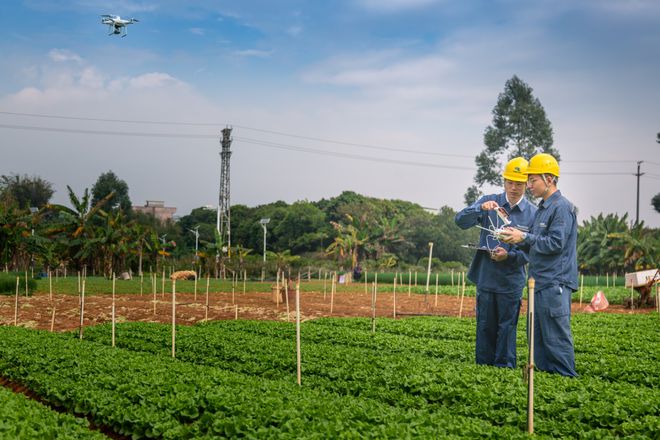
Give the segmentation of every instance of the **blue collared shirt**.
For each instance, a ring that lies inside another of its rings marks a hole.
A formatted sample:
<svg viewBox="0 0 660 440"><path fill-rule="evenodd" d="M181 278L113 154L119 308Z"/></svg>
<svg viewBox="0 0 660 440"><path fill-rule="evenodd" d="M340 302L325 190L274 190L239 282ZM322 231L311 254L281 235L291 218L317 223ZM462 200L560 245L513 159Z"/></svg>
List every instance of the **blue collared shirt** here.
<svg viewBox="0 0 660 440"><path fill-rule="evenodd" d="M520 247L529 251L529 276L534 278L536 282L536 290L542 290L554 286L563 286L575 291L578 287L577 252L577 223L575 206L557 191L540 203L530 231Z"/></svg>
<svg viewBox="0 0 660 440"><path fill-rule="evenodd" d="M491 259L488 251L478 250L473 259L467 277L481 289L499 293L522 292L525 282L525 274L524 267L528 260L526 252L514 246L500 242L490 235L487 231L481 230L479 246L492 250L499 246L507 250L508 258L498 263ZM511 225L525 231L530 229L537 208L523 197L517 205L511 208L505 193L483 196L477 202L456 214L455 222L460 228L465 229L478 225L488 229L492 224L496 227L504 226L494 210L483 211L480 206L487 201L495 201L508 212Z"/></svg>

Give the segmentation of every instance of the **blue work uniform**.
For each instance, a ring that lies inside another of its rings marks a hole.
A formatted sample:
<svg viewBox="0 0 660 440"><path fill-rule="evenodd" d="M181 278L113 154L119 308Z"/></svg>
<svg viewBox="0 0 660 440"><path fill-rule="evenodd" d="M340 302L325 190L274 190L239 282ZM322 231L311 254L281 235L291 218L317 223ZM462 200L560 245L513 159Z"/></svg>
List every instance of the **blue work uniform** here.
<svg viewBox="0 0 660 440"><path fill-rule="evenodd" d="M479 246L482 250L477 250L472 262L467 276L477 287L477 302L476 363L504 367L516 368L516 333L522 293L525 282L525 274L524 267L528 260L525 252L517 247L500 242L487 231L481 230ZM535 206L523 198L512 208L504 193L494 195L488 195L481 198L474 204L460 211L455 218L455 223L463 229L479 225L484 228L505 226L494 210L483 211L480 206L487 201L494 201L508 212L511 225L525 231L531 226L536 210ZM499 246L507 250L508 258L500 262L492 260L489 252Z"/></svg>
<svg viewBox="0 0 660 440"><path fill-rule="evenodd" d="M540 370L558 373L565 376L576 376L574 348L570 324L572 294L578 288L578 277L576 249L577 245L577 224L575 208L558 190L540 204L531 229L519 247L529 251L529 276L535 279L534 334L535 365Z"/></svg>

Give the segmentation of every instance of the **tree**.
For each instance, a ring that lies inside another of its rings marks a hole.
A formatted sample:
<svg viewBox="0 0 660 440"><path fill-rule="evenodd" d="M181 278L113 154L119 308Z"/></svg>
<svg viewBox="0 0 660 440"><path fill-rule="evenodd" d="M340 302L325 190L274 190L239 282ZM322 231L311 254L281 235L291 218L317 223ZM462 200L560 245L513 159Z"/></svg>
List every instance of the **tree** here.
<svg viewBox="0 0 660 440"><path fill-rule="evenodd" d="M498 96L498 100L493 110L493 123L487 127L484 134L484 141L486 148L474 159L477 166L477 172L474 179L475 185L468 188L464 197L467 205L472 204L482 195L481 189L484 184L501 185L502 180L500 171L503 163L514 157L521 156L528 159L536 153L543 152L551 154L559 161L560 157L557 150L553 148L553 132L551 124L539 100L533 96L531 87L515 75L505 83L504 92Z"/></svg>
<svg viewBox="0 0 660 440"><path fill-rule="evenodd" d="M21 176L17 174L13 174L8 176L3 174L0 178L0 190L3 199L14 201L20 209L27 209L31 207L41 208L48 203L54 192L51 183L37 176L30 177L26 175Z"/></svg>
<svg viewBox="0 0 660 440"><path fill-rule="evenodd" d="M114 192L114 194L108 201L105 206L105 210L114 210L119 208L125 212L130 211L132 206L128 193L128 186L125 181L118 178L112 171L108 171L108 172L101 174L92 188L92 205L103 199L109 194Z"/></svg>
<svg viewBox="0 0 660 440"><path fill-rule="evenodd" d="M652 200L652 205L653 205L655 210L660 213L660 193L659 193L655 195Z"/></svg>

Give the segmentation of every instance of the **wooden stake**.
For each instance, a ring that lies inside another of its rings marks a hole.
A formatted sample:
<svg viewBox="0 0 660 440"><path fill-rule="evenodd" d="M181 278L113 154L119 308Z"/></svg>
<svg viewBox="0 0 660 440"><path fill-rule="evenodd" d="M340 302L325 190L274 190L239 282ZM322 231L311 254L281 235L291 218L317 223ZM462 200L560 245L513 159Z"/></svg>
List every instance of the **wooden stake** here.
<svg viewBox="0 0 660 440"><path fill-rule="evenodd" d="M454 269L451 269L451 284L453 288L454 285Z"/></svg>
<svg viewBox="0 0 660 440"><path fill-rule="evenodd" d="M396 295L397 279L398 273L395 273L395 275L393 283L393 318L396 319Z"/></svg>
<svg viewBox="0 0 660 440"><path fill-rule="evenodd" d="M53 332L54 330L55 317L56 309L54 302L52 306L51 322L50 331Z"/></svg>
<svg viewBox="0 0 660 440"><path fill-rule="evenodd" d="M18 310L18 301L19 293L20 277L17 276L16 283L15 305L14 322L14 326L17 326Z"/></svg>
<svg viewBox="0 0 660 440"><path fill-rule="evenodd" d="M606 272L606 287L609 288L609 272Z"/></svg>
<svg viewBox="0 0 660 440"><path fill-rule="evenodd" d="M464 302L465 290L466 285L465 282L465 272L463 272L462 275L462 292L460 301L459 318L463 317L462 316L463 302Z"/></svg>
<svg viewBox="0 0 660 440"><path fill-rule="evenodd" d="M172 280L172 357L175 358L176 338L176 280Z"/></svg>
<svg viewBox="0 0 660 440"><path fill-rule="evenodd" d="M278 267L276 277L276 293L275 297L276 301L276 308L279 309L280 297L281 293L280 284L280 270Z"/></svg>
<svg viewBox="0 0 660 440"><path fill-rule="evenodd" d="M336 289L336 281L337 275L335 271L332 276L331 295L330 314L334 313L333 312L334 302L334 296Z"/></svg>
<svg viewBox="0 0 660 440"><path fill-rule="evenodd" d="M235 320L238 320L238 306L236 303L235 308Z"/></svg>
<svg viewBox="0 0 660 440"><path fill-rule="evenodd" d="M372 315L371 319L372 323L372 333L375 333L376 321L375 323L376 313L376 284L374 281L372 288L372 298L371 307Z"/></svg>
<svg viewBox="0 0 660 440"><path fill-rule="evenodd" d="M365 274L364 285L365 295L368 295L368 274L366 268L365 270Z"/></svg>
<svg viewBox="0 0 660 440"><path fill-rule="evenodd" d="M633 283L631 280L631 310L635 309L634 308L634 290Z"/></svg>
<svg viewBox="0 0 660 440"><path fill-rule="evenodd" d="M140 277L140 294L142 297L143 293L143 275L141 272Z"/></svg>
<svg viewBox="0 0 660 440"><path fill-rule="evenodd" d="M112 338L111 336L112 347L115 347L115 342L116 320L116 316L115 312L116 308L115 301L116 303L116 295L115 297L116 289L115 291L116 285L115 286L116 280L116 278L114 273L113 272L112 287Z"/></svg>
<svg viewBox="0 0 660 440"><path fill-rule="evenodd" d="M300 281L297 282L296 289L296 338L297 360L297 382L300 387L301 384L301 349L300 326L300 294L299 287Z"/></svg>
<svg viewBox="0 0 660 440"><path fill-rule="evenodd" d="M288 299L288 286L290 277L289 273L289 277L285 278L284 282L285 290L286 314L287 312L287 322L291 321L290 320L289 297Z"/></svg>
<svg viewBox="0 0 660 440"><path fill-rule="evenodd" d="M152 275L153 299L153 313L155 317L156 315L156 310L157 294L156 279L156 275L154 272Z"/></svg>
<svg viewBox="0 0 660 440"><path fill-rule="evenodd" d="M437 307L438 303L438 273L436 273L435 280L435 307Z"/></svg>
<svg viewBox="0 0 660 440"><path fill-rule="evenodd" d="M208 321L209 303L209 289L210 279L210 275L207 274L206 292L205 311L205 321Z"/></svg>
<svg viewBox="0 0 660 440"><path fill-rule="evenodd" d="M410 298L411 294L412 278L412 272L410 269L409 272L408 295Z"/></svg>
<svg viewBox="0 0 660 440"><path fill-rule="evenodd" d="M161 293L163 298L164 298L165 292L165 269L163 269L162 276L162 280Z"/></svg>
<svg viewBox="0 0 660 440"><path fill-rule="evenodd" d="M415 287L417 287L418 283L418 273L419 272L415 271Z"/></svg>
<svg viewBox="0 0 660 440"><path fill-rule="evenodd" d="M49 301L52 302L53 300L52 281L52 273L49 269L48 273L49 283Z"/></svg>
<svg viewBox="0 0 660 440"><path fill-rule="evenodd" d="M83 338L83 333L84 311L85 289L85 280L83 280L82 283L80 295L80 314L79 335L79 339L82 340Z"/></svg>
<svg viewBox="0 0 660 440"><path fill-rule="evenodd" d="M582 306L583 292L583 284L584 276L582 273L580 276L580 297L579 301L580 307Z"/></svg>
<svg viewBox="0 0 660 440"><path fill-rule="evenodd" d="M528 284L528 329L529 337L528 342L529 346L528 351L528 363L527 367L528 371L528 413L527 417L528 433L533 435L534 429L534 357L534 298L535 280L530 277Z"/></svg>
<svg viewBox="0 0 660 440"><path fill-rule="evenodd" d="M324 274L323 294L323 298L325 302L326 299L327 283L327 270Z"/></svg>
<svg viewBox="0 0 660 440"><path fill-rule="evenodd" d="M78 291L80 297L81 287L81 278L80 271L77 272L78 284Z"/></svg>
<svg viewBox="0 0 660 440"><path fill-rule="evenodd" d="M197 278L197 274L195 274L194 285L194 302L196 302L197 290L197 282L198 282Z"/></svg>

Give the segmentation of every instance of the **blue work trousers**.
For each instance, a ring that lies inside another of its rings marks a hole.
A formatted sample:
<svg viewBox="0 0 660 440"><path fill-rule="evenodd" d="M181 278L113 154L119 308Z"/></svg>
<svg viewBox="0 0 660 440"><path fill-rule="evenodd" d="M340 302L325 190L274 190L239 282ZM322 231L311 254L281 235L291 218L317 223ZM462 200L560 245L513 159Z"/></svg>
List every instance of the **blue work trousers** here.
<svg viewBox="0 0 660 440"><path fill-rule="evenodd" d="M477 289L477 300L476 317L477 321L476 344L476 363L501 367L516 368L516 335L518 319L520 309L522 292L496 293L485 290Z"/></svg>
<svg viewBox="0 0 660 440"><path fill-rule="evenodd" d="M574 347L570 324L572 291L568 288L559 286L553 286L535 292L534 315L534 362L537 368L542 371L558 373L564 376L576 377Z"/></svg>

